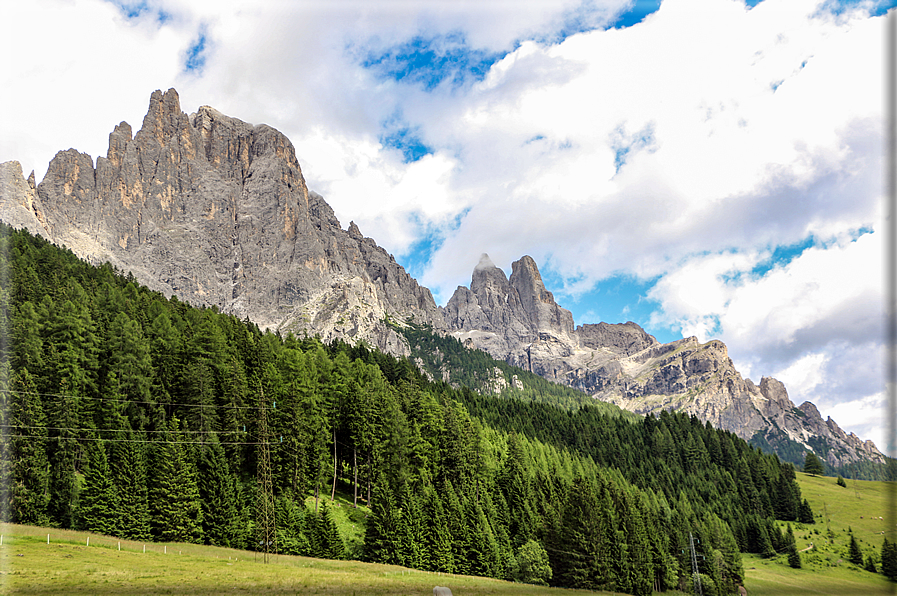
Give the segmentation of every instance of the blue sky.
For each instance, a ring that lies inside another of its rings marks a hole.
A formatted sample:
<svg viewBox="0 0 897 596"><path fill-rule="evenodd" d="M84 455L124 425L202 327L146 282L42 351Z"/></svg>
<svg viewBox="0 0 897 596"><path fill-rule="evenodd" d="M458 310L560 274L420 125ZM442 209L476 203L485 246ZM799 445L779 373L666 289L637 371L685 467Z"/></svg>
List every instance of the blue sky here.
<svg viewBox="0 0 897 596"><path fill-rule="evenodd" d="M467 285L482 252L507 272L521 255L532 255L559 303L572 311L577 323L636 321L663 342L690 335L723 340L742 375L782 379L796 404L808 399L850 431L882 441L880 377L882 88L883 14L895 2L811 0L520 0L516 2L366 2L300 2L224 0L39 0L2 6L4 22L40 22L42 27L11 30L1 41L8 55L29 54L0 71L0 85L30 92L0 95L0 113L18 115L0 121L0 160L16 159L40 179L55 152L72 146L95 157L106 153L109 132L123 119L138 130L151 91L176 87L186 112L205 104L249 122L270 124L292 139L309 188L325 196L345 228L353 220L445 303L458 285Z"/></svg>

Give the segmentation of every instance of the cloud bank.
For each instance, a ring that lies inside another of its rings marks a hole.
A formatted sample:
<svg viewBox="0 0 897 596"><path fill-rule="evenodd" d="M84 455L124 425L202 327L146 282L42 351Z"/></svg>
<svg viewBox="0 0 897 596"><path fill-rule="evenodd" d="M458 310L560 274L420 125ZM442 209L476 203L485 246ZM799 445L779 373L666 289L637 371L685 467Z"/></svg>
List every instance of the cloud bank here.
<svg viewBox="0 0 897 596"><path fill-rule="evenodd" d="M534 257L561 303L600 316L631 316L663 340L686 335L722 339L743 375L780 377L797 403L807 398L860 437L881 440L884 424L872 414L881 398L882 148L883 3L818 0L664 0L656 11L636 12L628 0L365 2L43 0L2 6L4 54L19 57L0 72L0 160L16 159L40 178L55 150L73 147L95 156L105 154L108 134L121 119L139 127L151 90L176 86L187 112L205 104L247 121L273 125L292 139L310 187L325 196L345 226L351 220L390 251L444 302L486 253L502 268L526 253ZM609 280L627 280L628 299L610 295Z"/></svg>

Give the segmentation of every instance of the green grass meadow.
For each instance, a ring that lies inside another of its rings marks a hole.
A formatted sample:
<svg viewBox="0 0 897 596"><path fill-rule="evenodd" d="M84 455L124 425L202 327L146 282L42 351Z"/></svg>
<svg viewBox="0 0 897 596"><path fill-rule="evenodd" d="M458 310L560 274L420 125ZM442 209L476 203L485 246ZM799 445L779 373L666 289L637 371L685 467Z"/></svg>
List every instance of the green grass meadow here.
<svg viewBox="0 0 897 596"><path fill-rule="evenodd" d="M394 566L289 556L271 556L267 564L260 554L223 548L186 544L138 543L81 532L0 523L3 541L0 551L0 594L117 595L152 595L175 594L211 595L276 595L315 594L333 596L430 595L435 585L448 586L454 595L542 595L585 594L590 592L524 585L484 578L427 573Z"/></svg>
<svg viewBox="0 0 897 596"><path fill-rule="evenodd" d="M880 548L889 524L894 524L891 493L895 488L893 483L847 480L847 487L837 486L836 478L813 476L797 473L803 497L807 499L814 512L815 524L791 523L797 547L801 551L802 569L793 569L788 566L787 557L783 555L769 559L763 559L754 555L742 555L746 578L745 586L750 596L787 596L820 595L840 596L897 594L897 584L888 581L880 574L873 574L848 562L850 531L856 538L865 556L871 555L880 568ZM890 541L895 539L893 528L887 535ZM779 522L783 530L787 524Z"/></svg>

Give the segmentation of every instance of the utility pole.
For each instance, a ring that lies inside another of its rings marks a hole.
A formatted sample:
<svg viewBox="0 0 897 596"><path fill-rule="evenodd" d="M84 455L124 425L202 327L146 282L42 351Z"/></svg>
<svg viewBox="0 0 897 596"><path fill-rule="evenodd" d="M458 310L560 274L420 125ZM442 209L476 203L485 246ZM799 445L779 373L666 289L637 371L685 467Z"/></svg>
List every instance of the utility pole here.
<svg viewBox="0 0 897 596"><path fill-rule="evenodd" d="M258 521L258 537L264 553L264 562L267 563L269 552L276 552L276 534L273 492L273 486L270 460L269 433L267 417L267 408L264 401L263 393L260 387L258 409L258 446L257 477L259 488L257 507Z"/></svg>
<svg viewBox="0 0 897 596"><path fill-rule="evenodd" d="M696 596L702 596L701 583L693 537L692 533L690 531L689 535L690 547L690 551L693 570L693 577L695 593Z"/></svg>

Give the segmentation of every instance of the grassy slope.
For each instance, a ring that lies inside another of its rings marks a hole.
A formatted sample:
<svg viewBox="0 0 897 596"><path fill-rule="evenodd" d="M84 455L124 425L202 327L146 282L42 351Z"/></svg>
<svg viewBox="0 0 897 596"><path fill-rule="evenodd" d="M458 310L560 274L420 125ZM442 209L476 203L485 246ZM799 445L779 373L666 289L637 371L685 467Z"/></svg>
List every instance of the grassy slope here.
<svg viewBox="0 0 897 596"><path fill-rule="evenodd" d="M897 586L878 575L861 570L847 561L849 538L848 530L852 530L865 555L879 555L886 523L894 523L889 513L889 491L894 491L894 485L883 482L847 480L847 488L837 486L835 478L810 476L798 472L802 495L809 501L816 517L816 523L812 525L792 524L797 546L801 553L803 568L797 571L788 567L786 556L764 559L751 555L744 555L745 585L751 596L780 596L817 595L850 596L856 594L893 594ZM891 532L888 539L894 539L895 533ZM812 550L803 551L812 545ZM830 538L826 528L831 530Z"/></svg>
<svg viewBox="0 0 897 596"><path fill-rule="evenodd" d="M0 524L3 541L0 551L0 594L45 594L140 595L173 594L232 595L237 594L270 595L280 594L375 595L431 594L434 585L447 585L455 595L533 595L585 594L590 592L544 588L475 577L437 575L393 566L286 556L272 556L269 564L264 563L260 555L244 551L188 544L148 544L144 554L142 543L123 541L119 552L117 539L79 532ZM51 534L51 544L47 544L47 532ZM90 546L85 545L90 535Z"/></svg>

